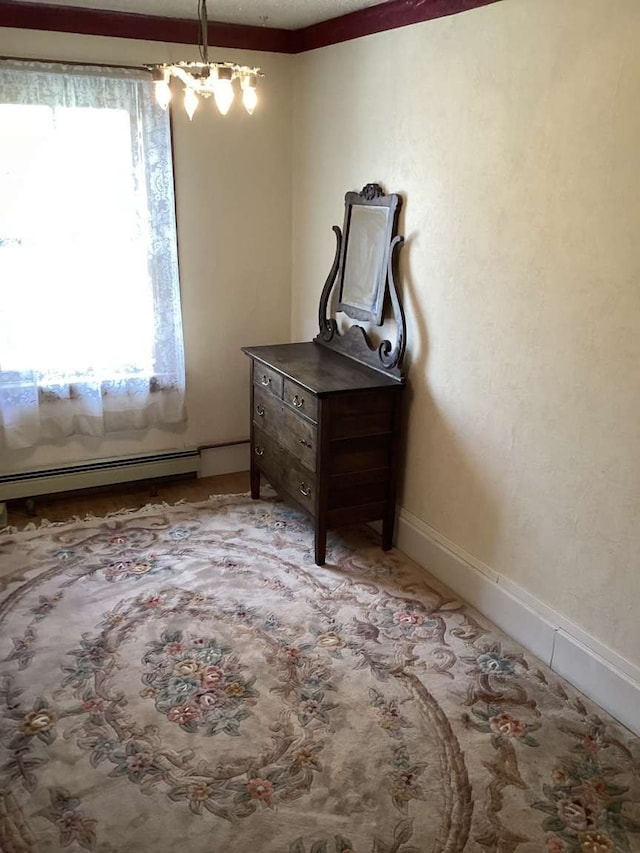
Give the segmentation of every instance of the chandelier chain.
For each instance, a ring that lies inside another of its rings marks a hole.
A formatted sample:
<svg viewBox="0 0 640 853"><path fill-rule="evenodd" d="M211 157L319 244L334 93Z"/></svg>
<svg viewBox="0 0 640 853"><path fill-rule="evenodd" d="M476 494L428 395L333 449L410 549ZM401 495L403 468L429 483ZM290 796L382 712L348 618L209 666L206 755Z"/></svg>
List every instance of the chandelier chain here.
<svg viewBox="0 0 640 853"><path fill-rule="evenodd" d="M200 46L199 44L201 60L205 64L209 64L208 53L208 26L207 5L206 0L198 0L198 10L200 34Z"/></svg>

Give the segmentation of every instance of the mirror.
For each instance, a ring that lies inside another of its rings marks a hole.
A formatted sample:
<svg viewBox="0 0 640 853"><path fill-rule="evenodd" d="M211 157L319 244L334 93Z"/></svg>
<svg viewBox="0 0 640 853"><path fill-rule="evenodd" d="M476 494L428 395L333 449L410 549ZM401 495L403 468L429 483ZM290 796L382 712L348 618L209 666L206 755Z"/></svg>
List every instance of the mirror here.
<svg viewBox="0 0 640 853"><path fill-rule="evenodd" d="M339 300L337 309L354 319L382 324L390 245L395 233L398 195L383 195L381 188L375 184L368 184L361 193L347 193L345 197L345 221L339 273Z"/></svg>
<svg viewBox="0 0 640 853"><path fill-rule="evenodd" d="M399 380L403 379L401 365L406 346L406 325L403 307L396 284L396 264L394 258L405 239L396 233L398 217L403 198L398 194L385 195L379 184L372 183L365 186L360 193L348 192L345 196L345 210L344 231L333 225L336 242L336 249L332 265L323 288L318 308L319 332L313 341ZM388 339L372 345L366 329L356 323L346 324L346 329L340 327L329 306L337 282L339 282L337 310L354 319L382 325L387 295L395 326L395 344Z"/></svg>

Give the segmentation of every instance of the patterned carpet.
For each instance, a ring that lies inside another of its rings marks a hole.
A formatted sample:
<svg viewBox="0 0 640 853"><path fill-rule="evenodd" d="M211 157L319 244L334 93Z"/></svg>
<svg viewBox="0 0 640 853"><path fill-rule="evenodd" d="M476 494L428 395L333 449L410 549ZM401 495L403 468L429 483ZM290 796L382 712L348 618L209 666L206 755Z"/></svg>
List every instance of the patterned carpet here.
<svg viewBox="0 0 640 853"><path fill-rule="evenodd" d="M427 575L396 552L382 553L375 534L364 528L330 536L327 566L315 567L308 521L283 503L228 495L199 504L153 507L127 514L0 536L1 625L0 630L0 850L7 852L72 850L219 853L488 853L604 853L640 850L640 742L471 610L431 585Z"/></svg>

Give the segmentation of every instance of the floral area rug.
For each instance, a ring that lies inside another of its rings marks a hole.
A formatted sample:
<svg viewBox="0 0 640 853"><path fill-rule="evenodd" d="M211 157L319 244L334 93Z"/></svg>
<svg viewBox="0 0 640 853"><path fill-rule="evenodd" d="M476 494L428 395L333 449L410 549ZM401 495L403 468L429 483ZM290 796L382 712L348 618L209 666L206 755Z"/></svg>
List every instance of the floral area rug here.
<svg viewBox="0 0 640 853"><path fill-rule="evenodd" d="M383 553L368 527L330 535L327 566L314 566L311 528L307 519L281 502L228 495L199 504L149 507L141 511L0 536L1 623L0 662L0 849L5 853L70 850L218 853L483 853L604 853L640 850L640 742L475 613L431 582L428 575L397 552Z"/></svg>

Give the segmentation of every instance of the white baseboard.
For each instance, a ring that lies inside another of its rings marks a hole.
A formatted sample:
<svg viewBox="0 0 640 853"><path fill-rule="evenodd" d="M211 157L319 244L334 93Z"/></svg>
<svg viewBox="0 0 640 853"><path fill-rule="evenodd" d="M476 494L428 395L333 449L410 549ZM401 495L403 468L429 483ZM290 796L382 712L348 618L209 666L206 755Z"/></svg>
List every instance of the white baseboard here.
<svg viewBox="0 0 640 853"><path fill-rule="evenodd" d="M199 477L207 477L250 470L250 446L248 442L201 450L200 461Z"/></svg>
<svg viewBox="0 0 640 853"><path fill-rule="evenodd" d="M399 549L519 643L636 734L640 734L640 668L605 646L580 628L511 581L476 559L408 511L400 509L396 527L396 544Z"/></svg>
<svg viewBox="0 0 640 853"><path fill-rule="evenodd" d="M29 468L0 475L0 498L1 502L64 492L161 478L198 472L200 464L200 454L196 447L181 449L165 450L137 455L124 455L119 457L101 458L51 467Z"/></svg>

